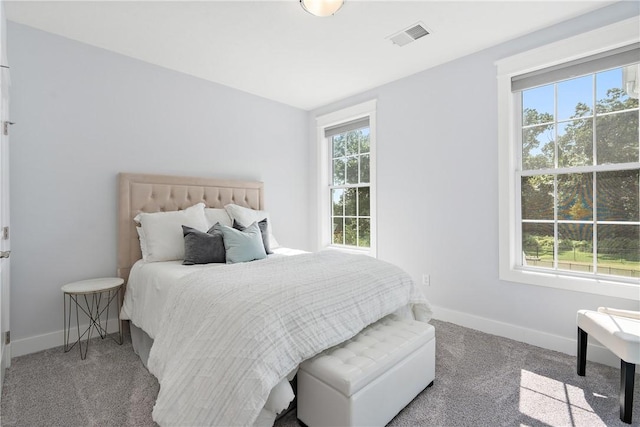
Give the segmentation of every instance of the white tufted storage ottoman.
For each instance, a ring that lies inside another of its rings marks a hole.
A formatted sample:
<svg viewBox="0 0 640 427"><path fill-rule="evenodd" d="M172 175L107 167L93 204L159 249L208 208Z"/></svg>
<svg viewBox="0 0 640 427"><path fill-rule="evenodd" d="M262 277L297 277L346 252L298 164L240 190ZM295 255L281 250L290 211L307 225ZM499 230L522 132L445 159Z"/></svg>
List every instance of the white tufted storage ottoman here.
<svg viewBox="0 0 640 427"><path fill-rule="evenodd" d="M300 421L311 427L328 426L384 426L424 389L432 384L435 377L435 330L431 324L389 316L369 326L349 341L327 350L301 364L297 376L297 416Z"/></svg>

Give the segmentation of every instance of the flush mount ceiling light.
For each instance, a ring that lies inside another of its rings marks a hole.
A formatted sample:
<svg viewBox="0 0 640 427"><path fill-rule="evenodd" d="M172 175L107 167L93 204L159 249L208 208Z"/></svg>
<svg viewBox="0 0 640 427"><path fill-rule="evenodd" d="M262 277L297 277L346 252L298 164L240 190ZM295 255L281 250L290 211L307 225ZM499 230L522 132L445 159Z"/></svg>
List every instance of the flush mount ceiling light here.
<svg viewBox="0 0 640 427"><path fill-rule="evenodd" d="M344 3L344 0L300 0L300 3L304 10L313 15L320 17L325 17L330 16L334 14L341 8Z"/></svg>

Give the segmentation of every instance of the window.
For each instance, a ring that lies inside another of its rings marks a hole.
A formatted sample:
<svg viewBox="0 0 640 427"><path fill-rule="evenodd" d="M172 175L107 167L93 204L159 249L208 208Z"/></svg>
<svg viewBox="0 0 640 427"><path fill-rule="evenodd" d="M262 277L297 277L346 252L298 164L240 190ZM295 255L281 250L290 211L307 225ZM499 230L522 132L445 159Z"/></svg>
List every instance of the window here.
<svg viewBox="0 0 640 427"><path fill-rule="evenodd" d="M499 63L501 135L500 211L501 215L500 270L502 279L637 299L640 281L640 147L638 93L640 74L640 45L636 29L625 22L613 25L620 30L607 29L597 30ZM615 36L603 36L603 31L618 31ZM614 43L611 39L616 37L625 39ZM531 61L541 61L534 68Z"/></svg>
<svg viewBox="0 0 640 427"><path fill-rule="evenodd" d="M365 252L375 256L375 100L317 118L320 164L320 243L321 248L328 247Z"/></svg>
<svg viewBox="0 0 640 427"><path fill-rule="evenodd" d="M331 166L331 182L329 186L331 201L332 234L331 239L331 245L341 245L366 249L370 249L370 136L369 117L361 119L334 127L325 129L325 135L330 146Z"/></svg>
<svg viewBox="0 0 640 427"><path fill-rule="evenodd" d="M521 235L519 240L522 266L634 278L640 277L640 234L638 144L638 99L631 96L634 89L624 90L624 77L638 70L638 63L517 91L515 95L521 99L521 127L519 148L521 165L516 171L521 196L517 201Z"/></svg>

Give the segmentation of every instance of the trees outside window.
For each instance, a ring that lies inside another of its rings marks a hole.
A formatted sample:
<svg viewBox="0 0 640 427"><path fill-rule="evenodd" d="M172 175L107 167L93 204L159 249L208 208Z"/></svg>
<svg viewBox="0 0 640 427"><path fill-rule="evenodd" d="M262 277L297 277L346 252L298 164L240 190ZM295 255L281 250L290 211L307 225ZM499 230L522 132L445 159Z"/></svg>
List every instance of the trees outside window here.
<svg viewBox="0 0 640 427"><path fill-rule="evenodd" d="M528 267L635 278L640 277L640 217L639 118L638 99L625 88L625 78L630 71L637 72L639 64L633 64L528 89L521 91L521 167L519 171L520 198L519 203L521 230L522 265Z"/></svg>
<svg viewBox="0 0 640 427"><path fill-rule="evenodd" d="M376 175L375 171L376 141L376 101L372 100L327 114L316 118L319 162L319 183L318 214L319 218L318 249L331 248L376 256Z"/></svg>
<svg viewBox="0 0 640 427"><path fill-rule="evenodd" d="M370 248L370 130L368 126L334 135L330 139L332 159L332 182L330 186L332 219L332 244L351 246L361 248Z"/></svg>

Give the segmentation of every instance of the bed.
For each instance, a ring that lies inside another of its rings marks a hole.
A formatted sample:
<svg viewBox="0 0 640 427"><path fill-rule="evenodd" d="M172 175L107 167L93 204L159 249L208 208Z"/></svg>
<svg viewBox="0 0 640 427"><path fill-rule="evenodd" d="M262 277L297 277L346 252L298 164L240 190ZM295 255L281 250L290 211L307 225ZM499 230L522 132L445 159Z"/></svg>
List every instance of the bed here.
<svg viewBox="0 0 640 427"><path fill-rule="evenodd" d="M134 349L144 363L160 382L160 391L153 415L155 421L162 425L272 425L278 412L287 407L294 396L289 383L301 361L352 337L366 326L387 315L412 317L428 322L431 313L427 301L408 276L397 268L365 256L346 256L330 250L315 254L279 247L273 238L271 254L259 261L231 264L182 265L182 260L143 260L139 224L134 220L140 213L185 212L200 204L211 212L232 206L264 213L264 186L262 182L189 177L121 173L119 177L118 252L118 275L128 281L120 317L129 321ZM272 229L260 229L266 252L268 236L272 238Z"/></svg>

